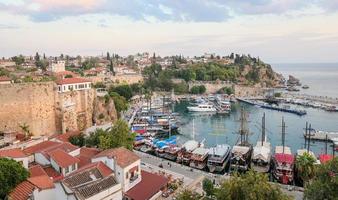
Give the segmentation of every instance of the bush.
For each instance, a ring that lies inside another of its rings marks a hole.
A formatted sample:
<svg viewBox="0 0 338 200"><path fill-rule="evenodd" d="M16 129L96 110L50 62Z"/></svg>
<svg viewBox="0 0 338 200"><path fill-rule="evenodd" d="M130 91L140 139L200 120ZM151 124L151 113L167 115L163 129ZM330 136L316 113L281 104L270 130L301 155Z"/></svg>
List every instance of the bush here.
<svg viewBox="0 0 338 200"><path fill-rule="evenodd" d="M195 94L201 94L205 93L206 89L204 85L197 85L199 86L194 86L190 89L190 93Z"/></svg>
<svg viewBox="0 0 338 200"><path fill-rule="evenodd" d="M114 92L125 98L127 100L129 100L133 95L133 93L131 87L128 85L118 85L120 86L112 87L110 88L109 92Z"/></svg>
<svg viewBox="0 0 338 200"><path fill-rule="evenodd" d="M231 87L224 87L222 88L217 92L221 94L225 94L229 95L234 94L234 89Z"/></svg>

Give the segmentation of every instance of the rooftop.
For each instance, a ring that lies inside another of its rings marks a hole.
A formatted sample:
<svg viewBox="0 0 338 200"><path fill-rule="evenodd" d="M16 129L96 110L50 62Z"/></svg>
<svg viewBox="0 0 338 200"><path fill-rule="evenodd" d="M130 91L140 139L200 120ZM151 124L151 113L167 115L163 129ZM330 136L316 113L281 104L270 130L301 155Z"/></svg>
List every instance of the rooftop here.
<svg viewBox="0 0 338 200"><path fill-rule="evenodd" d="M9 195L10 199L17 200L27 200L31 194L32 194L35 187L33 184L28 181L23 181L23 182L17 185L14 189Z"/></svg>
<svg viewBox="0 0 338 200"><path fill-rule="evenodd" d="M5 76L0 76L0 82L12 81L11 80L9 77Z"/></svg>
<svg viewBox="0 0 338 200"><path fill-rule="evenodd" d="M101 192L118 184L115 179L113 175L113 171L101 162L96 162L83 167L80 169L74 172L65 178L62 182L65 186L72 190L78 199L85 199L95 195Z"/></svg>
<svg viewBox="0 0 338 200"><path fill-rule="evenodd" d="M119 166L123 168L141 159L140 158L140 157L131 151L123 147L118 147L120 148L108 149L103 151L97 154L94 158L103 157L113 158Z"/></svg>
<svg viewBox="0 0 338 200"><path fill-rule="evenodd" d="M91 163L91 159L97 154L101 151L95 148L82 147L80 150L80 154L76 157L80 160L79 167L80 167L84 166L90 163Z"/></svg>
<svg viewBox="0 0 338 200"><path fill-rule="evenodd" d="M89 83L92 81L82 78L64 78L66 79L58 80L56 83L59 85L71 84L82 83L88 83L89 81Z"/></svg>
<svg viewBox="0 0 338 200"><path fill-rule="evenodd" d="M48 141L44 141L42 142L37 144L24 149L23 151L27 154L29 155L32 154L42 151L49 148L53 146L54 146L61 144L58 142Z"/></svg>
<svg viewBox="0 0 338 200"><path fill-rule="evenodd" d="M60 149L58 149L54 151L49 153L50 157L61 167L64 168L79 162L79 159L76 158L68 154L64 151Z"/></svg>
<svg viewBox="0 0 338 200"><path fill-rule="evenodd" d="M55 136L55 140L56 139L62 142L69 142L69 138L72 136L76 136L81 134L81 132L79 131L71 131L67 132L63 134L57 134L57 136Z"/></svg>
<svg viewBox="0 0 338 200"><path fill-rule="evenodd" d="M17 158L27 157L27 155L20 149L8 149L4 150L0 150L0 157L4 157Z"/></svg>
<svg viewBox="0 0 338 200"><path fill-rule="evenodd" d="M141 182L126 192L126 196L132 199L133 200L145 200L150 199L164 187L166 186L169 180L165 177L161 175L156 174L144 171L141 171L141 174L142 178Z"/></svg>

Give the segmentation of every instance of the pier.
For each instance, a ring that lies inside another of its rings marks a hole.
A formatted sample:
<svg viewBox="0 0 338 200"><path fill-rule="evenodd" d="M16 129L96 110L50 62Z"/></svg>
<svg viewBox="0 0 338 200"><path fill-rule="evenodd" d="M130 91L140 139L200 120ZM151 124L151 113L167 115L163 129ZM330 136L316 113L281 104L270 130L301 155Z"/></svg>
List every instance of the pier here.
<svg viewBox="0 0 338 200"><path fill-rule="evenodd" d="M308 139L313 140L325 141L326 139L330 141L333 141L334 138L338 138L338 132L331 132L321 131L317 131L313 132L313 130L310 134L310 136L305 134L304 132L304 138Z"/></svg>
<svg viewBox="0 0 338 200"><path fill-rule="evenodd" d="M306 111L304 110L298 110L284 107L280 107L274 106L268 104L260 103L256 101L241 98L237 98L238 101L251 105L256 106L267 109L279 111L284 112L286 112L299 115L300 116L302 116L306 114Z"/></svg>

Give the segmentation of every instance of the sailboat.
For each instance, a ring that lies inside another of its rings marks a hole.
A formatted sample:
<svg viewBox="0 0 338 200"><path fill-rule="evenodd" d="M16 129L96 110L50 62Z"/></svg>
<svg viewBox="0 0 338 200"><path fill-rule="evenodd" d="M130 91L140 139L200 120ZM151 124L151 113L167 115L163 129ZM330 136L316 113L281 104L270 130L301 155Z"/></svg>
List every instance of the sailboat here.
<svg viewBox="0 0 338 200"><path fill-rule="evenodd" d="M270 168L271 154L271 145L267 140L265 132L265 112L262 119L262 132L261 141L258 141L256 145L253 149L252 159L252 163L251 167L252 167L254 171L266 173L268 172Z"/></svg>
<svg viewBox="0 0 338 200"><path fill-rule="evenodd" d="M294 157L291 152L291 148L287 146L285 146L285 123L283 118L282 120L282 146L276 146L275 149L275 155L273 156L272 163L272 174L275 179L279 182L285 184L293 183L294 179Z"/></svg>
<svg viewBox="0 0 338 200"><path fill-rule="evenodd" d="M240 141L234 146L233 147L231 152L230 167L231 170L246 171L249 169L253 147L252 146L248 141L248 137L249 131L247 128L247 115L242 107L240 120L241 124L239 132L240 136Z"/></svg>

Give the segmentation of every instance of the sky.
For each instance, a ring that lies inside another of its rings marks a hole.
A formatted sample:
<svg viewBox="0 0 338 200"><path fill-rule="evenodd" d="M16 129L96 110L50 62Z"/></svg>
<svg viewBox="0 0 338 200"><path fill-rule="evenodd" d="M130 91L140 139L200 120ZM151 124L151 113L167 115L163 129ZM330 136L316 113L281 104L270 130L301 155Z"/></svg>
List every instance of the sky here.
<svg viewBox="0 0 338 200"><path fill-rule="evenodd" d="M60 54L79 55L100 55L109 52L124 55L135 54L139 52L155 52L161 56L182 54L188 56L201 55L206 52L221 55L227 55L232 52L254 56L259 56L262 60L273 63L318 62L338 62L338 0L0 0L0 56L8 57L20 54L27 55L33 55L37 52L55 56Z"/></svg>

